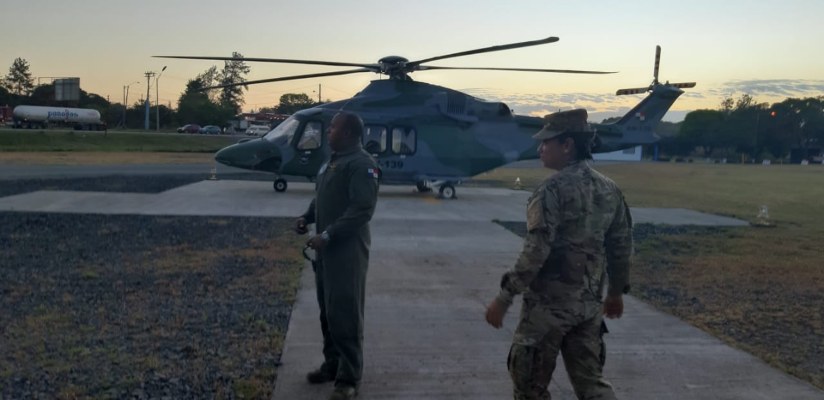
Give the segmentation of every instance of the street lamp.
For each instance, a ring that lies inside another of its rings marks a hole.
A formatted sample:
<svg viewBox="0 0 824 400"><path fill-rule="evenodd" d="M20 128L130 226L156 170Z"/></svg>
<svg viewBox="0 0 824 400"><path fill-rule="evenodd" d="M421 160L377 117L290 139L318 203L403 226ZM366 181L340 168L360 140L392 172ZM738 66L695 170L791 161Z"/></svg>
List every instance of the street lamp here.
<svg viewBox="0 0 824 400"><path fill-rule="evenodd" d="M128 106L128 99L129 89L131 85L137 84L141 83L139 81L135 81L123 86L123 104L124 108L122 121L122 125L125 129L126 125L126 118Z"/></svg>
<svg viewBox="0 0 824 400"><path fill-rule="evenodd" d="M156 131L160 132L159 131L160 124L159 111L159 89L158 82L160 77L167 67L165 65L157 76L155 80L156 92Z"/></svg>

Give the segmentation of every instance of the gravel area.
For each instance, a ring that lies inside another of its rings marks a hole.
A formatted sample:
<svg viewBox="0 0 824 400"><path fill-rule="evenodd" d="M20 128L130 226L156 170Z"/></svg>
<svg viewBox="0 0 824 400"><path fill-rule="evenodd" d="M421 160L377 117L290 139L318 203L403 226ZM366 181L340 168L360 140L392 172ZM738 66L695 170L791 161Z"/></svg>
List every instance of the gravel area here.
<svg viewBox="0 0 824 400"><path fill-rule="evenodd" d="M264 218L190 217L24 213L0 212L0 399L59 398L132 399L202 399L271 398L282 346L302 266L299 238L289 232L291 220ZM114 177L50 180L4 181L0 187L0 197L44 189L139 192L158 192L203 179L195 176Z"/></svg>

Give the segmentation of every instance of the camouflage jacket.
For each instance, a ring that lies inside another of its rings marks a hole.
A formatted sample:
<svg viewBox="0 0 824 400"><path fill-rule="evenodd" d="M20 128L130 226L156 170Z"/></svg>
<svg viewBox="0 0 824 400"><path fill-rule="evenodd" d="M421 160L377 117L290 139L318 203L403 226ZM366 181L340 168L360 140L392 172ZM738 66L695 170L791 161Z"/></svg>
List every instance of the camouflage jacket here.
<svg viewBox="0 0 824 400"><path fill-rule="evenodd" d="M614 182L591 168L587 161L577 161L569 164L538 187L530 198L527 209L527 231L523 249L514 267L503 275L498 301L508 306L516 294L524 294L525 298L558 305L585 302L601 303L606 274L608 277L608 294L615 295L625 292L629 286L629 270L632 245L630 212L621 192Z"/></svg>

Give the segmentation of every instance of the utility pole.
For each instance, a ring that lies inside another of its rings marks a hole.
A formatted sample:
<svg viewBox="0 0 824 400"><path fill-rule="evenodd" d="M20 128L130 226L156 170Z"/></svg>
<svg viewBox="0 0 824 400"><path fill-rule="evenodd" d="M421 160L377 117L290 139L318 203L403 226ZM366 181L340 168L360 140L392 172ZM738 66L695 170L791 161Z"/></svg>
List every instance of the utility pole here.
<svg viewBox="0 0 824 400"><path fill-rule="evenodd" d="M123 110L122 127L126 129L126 120L128 105L128 97L130 86L135 84L139 84L139 80L123 86Z"/></svg>
<svg viewBox="0 0 824 400"><path fill-rule="evenodd" d="M145 101L145 111L144 130L149 130L149 123L150 101L150 88L151 78L156 74L152 71L148 71L144 73L147 80L147 93Z"/></svg>
<svg viewBox="0 0 824 400"><path fill-rule="evenodd" d="M155 80L156 85L156 131L160 132L159 131L160 124L159 107L160 106L159 99L159 79L163 72L167 67L168 66L164 66L159 74Z"/></svg>
<svg viewBox="0 0 824 400"><path fill-rule="evenodd" d="M124 129L126 126L127 103L127 91L129 86L124 84L122 92L123 96L123 114L121 124Z"/></svg>
<svg viewBox="0 0 824 400"><path fill-rule="evenodd" d="M319 86L318 91L318 103L321 103L322 102L321 97L322 97L321 94L321 84L317 85Z"/></svg>

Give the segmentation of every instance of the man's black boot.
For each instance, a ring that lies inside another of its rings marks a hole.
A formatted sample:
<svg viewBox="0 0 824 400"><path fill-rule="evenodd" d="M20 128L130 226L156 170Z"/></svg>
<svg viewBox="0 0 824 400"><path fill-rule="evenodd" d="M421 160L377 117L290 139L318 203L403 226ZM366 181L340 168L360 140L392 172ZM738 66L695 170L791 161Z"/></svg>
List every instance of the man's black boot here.
<svg viewBox="0 0 824 400"><path fill-rule="evenodd" d="M336 368L332 368L324 364L316 370L309 372L306 377L308 382L312 384L320 384L328 382L334 381L336 376Z"/></svg>

